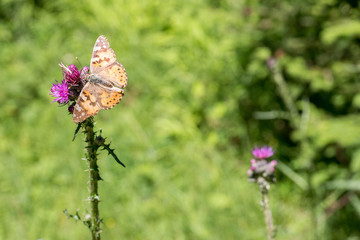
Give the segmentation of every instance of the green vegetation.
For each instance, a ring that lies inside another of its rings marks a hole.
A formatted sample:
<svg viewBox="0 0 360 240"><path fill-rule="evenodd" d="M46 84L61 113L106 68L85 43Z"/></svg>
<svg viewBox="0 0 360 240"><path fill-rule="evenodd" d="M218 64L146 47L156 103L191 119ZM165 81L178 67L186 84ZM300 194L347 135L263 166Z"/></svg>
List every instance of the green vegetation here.
<svg viewBox="0 0 360 240"><path fill-rule="evenodd" d="M272 186L269 197L277 232L277 239L360 239L360 201L359 196L360 176L360 92L359 74L360 70L360 12L358 1L349 0L289 1L196 0L192 1L43 1L0 1L0 57L1 68L0 109L0 174L0 239L90 239L87 227L68 218L61 212L65 209L74 214L78 208L82 215L88 211L87 173L81 134L71 142L76 126L65 108L58 108L49 95L51 83L63 78L59 62L79 65L75 58L79 58L82 65L88 65L95 40L101 33L107 37L119 60L126 68L129 78L125 96L120 104L110 111L101 111L96 117L96 129L101 128L104 135L110 138L118 156L126 165L125 169L103 152L99 157L100 172L104 181L100 182L100 214L104 218L103 239L265 239L266 231L257 185L247 182L246 172L250 165L251 151L254 145L269 144L276 149L275 157L280 161L277 172L278 183ZM276 63L276 71L271 71L266 65L271 56ZM293 102L295 116L289 109L286 98ZM285 94L276 80L283 78Z"/></svg>

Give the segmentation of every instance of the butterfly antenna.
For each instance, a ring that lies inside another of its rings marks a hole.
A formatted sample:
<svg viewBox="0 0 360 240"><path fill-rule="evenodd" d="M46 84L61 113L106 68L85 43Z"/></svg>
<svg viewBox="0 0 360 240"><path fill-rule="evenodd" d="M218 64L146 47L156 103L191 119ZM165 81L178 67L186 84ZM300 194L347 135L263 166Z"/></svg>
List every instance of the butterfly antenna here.
<svg viewBox="0 0 360 240"><path fill-rule="evenodd" d="M57 64L62 68L63 68L63 64L60 58L58 58L58 61L61 63Z"/></svg>
<svg viewBox="0 0 360 240"><path fill-rule="evenodd" d="M76 59L78 62L81 68L82 70L83 68L83 67L81 63L78 58L77 56Z"/></svg>

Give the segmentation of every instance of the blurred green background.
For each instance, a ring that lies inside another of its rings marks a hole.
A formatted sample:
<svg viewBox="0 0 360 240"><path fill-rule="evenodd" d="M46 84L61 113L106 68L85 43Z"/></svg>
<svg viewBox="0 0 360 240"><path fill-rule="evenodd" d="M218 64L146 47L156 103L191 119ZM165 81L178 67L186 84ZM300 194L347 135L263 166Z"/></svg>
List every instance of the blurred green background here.
<svg viewBox="0 0 360 240"><path fill-rule="evenodd" d="M100 171L104 181L100 182L100 213L104 220L103 239L265 239L266 233L257 184L248 183L246 173L250 165L251 150L255 145L270 144L276 149L275 158L280 161L277 172L278 183L270 189L270 202L277 230L277 239L360 239L360 177L360 119L358 113L360 106L359 58L360 54L360 14L358 1L327 0L263 1L253 0L135 1L47 1L43 0L21 1L1 0L0 5L0 111L0 213L0 239L90 239L90 233L83 224L67 218L62 212L66 208L73 214L78 209L82 216L88 212L86 162L81 160L84 156L84 143L81 135L71 142L76 127L65 107L59 108L49 95L50 83L63 78L58 63L77 64L88 65L95 40L101 33L107 37L120 62L126 67L129 79L126 94L121 103L110 111L102 111L96 117L96 127L101 129L127 167L123 168L104 152L100 154ZM276 66L273 72L266 65L275 62ZM292 103L292 115L286 100Z"/></svg>

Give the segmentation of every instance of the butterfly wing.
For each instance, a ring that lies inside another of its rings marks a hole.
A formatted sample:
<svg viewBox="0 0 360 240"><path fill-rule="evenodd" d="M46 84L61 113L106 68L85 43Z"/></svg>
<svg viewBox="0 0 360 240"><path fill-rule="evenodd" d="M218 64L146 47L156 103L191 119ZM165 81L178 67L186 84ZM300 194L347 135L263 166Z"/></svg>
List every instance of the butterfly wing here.
<svg viewBox="0 0 360 240"><path fill-rule="evenodd" d="M119 62L114 62L98 73L94 74L96 77L104 80L119 88L120 88L124 89L127 85L127 76L126 71L122 64L118 63Z"/></svg>
<svg viewBox="0 0 360 240"><path fill-rule="evenodd" d="M116 60L116 56L114 52L110 47L110 45L105 36L101 35L96 41L94 47L92 56L90 66L91 73L95 75L96 77L106 81L116 86L121 88L125 88L127 84L127 76L126 71L122 64L118 63Z"/></svg>
<svg viewBox="0 0 360 240"><path fill-rule="evenodd" d="M110 45L105 36L101 35L102 36L99 36L95 43L90 63L90 72L94 74L99 72L103 70L105 67L110 65L116 61L116 56L114 52L110 47Z"/></svg>
<svg viewBox="0 0 360 240"><path fill-rule="evenodd" d="M78 98L74 108L73 115L73 121L76 123L82 122L89 117L96 115L101 109L109 109L113 107L120 102L124 94L122 89L114 91L114 89L109 89L97 84L89 82L84 86Z"/></svg>
<svg viewBox="0 0 360 240"><path fill-rule="evenodd" d="M77 123L82 122L89 117L94 115L98 113L100 111L100 107L97 103L97 98L96 100L97 92L96 88L93 84L89 82L87 83L86 83L81 92L74 107L73 115L73 119L74 123Z"/></svg>

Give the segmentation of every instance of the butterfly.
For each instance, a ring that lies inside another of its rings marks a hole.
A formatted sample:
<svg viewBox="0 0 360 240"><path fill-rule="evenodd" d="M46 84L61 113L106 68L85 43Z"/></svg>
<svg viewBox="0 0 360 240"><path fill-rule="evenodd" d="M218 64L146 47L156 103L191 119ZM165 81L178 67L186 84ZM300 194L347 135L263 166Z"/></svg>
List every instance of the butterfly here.
<svg viewBox="0 0 360 240"><path fill-rule="evenodd" d="M81 91L74 107L73 116L73 122L78 123L82 122L86 119L97 114L102 109L110 109L120 102L120 101L124 95L124 89L127 85L127 75L124 66L116 61L116 56L105 36L101 35L96 41L94 46L90 63L90 74L86 74L84 77L85 81L85 85Z"/></svg>

